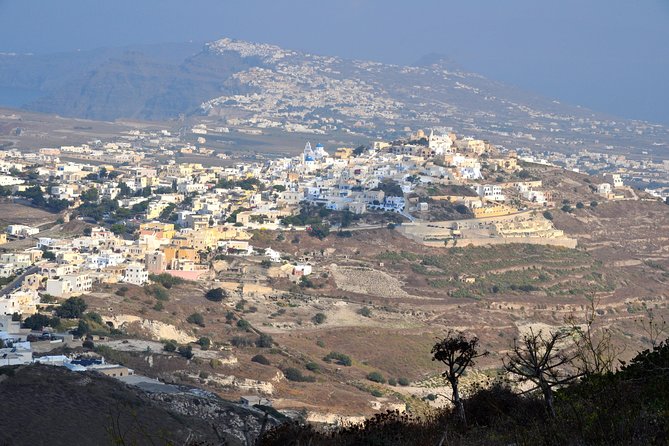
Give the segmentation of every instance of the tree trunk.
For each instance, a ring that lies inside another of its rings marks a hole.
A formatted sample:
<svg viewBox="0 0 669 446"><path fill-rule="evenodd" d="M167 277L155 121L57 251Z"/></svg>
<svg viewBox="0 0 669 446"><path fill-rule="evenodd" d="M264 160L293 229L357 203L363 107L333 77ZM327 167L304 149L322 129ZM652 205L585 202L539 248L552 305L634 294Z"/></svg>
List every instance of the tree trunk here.
<svg viewBox="0 0 669 446"><path fill-rule="evenodd" d="M458 417L464 426L466 426L466 416L463 403L460 397L459 393L458 382L454 379L451 383L453 394L453 401Z"/></svg>
<svg viewBox="0 0 669 446"><path fill-rule="evenodd" d="M555 418L556 416L554 409L554 403L553 405L554 399L553 394L550 386L544 384L541 386L545 401L548 413L549 413L550 417Z"/></svg>

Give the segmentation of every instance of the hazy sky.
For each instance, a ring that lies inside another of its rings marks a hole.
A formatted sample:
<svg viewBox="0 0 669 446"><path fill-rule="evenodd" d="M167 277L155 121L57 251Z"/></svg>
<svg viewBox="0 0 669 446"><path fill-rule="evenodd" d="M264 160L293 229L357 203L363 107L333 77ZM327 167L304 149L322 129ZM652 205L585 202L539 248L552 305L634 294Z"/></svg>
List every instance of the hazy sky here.
<svg viewBox="0 0 669 446"><path fill-rule="evenodd" d="M226 37L273 43L289 48L317 53L408 64L428 53L442 53L464 68L554 98L621 116L669 123L669 0L471 0L455 2L444 0L309 0L0 0L0 51L44 53L130 44L211 40Z"/></svg>

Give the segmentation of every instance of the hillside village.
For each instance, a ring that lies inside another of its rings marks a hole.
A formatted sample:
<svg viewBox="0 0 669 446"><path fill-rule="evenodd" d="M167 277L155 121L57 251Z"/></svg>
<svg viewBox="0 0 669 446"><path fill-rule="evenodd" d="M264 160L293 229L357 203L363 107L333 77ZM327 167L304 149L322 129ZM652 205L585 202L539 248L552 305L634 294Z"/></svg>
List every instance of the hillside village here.
<svg viewBox="0 0 669 446"><path fill-rule="evenodd" d="M246 256L261 255L274 264L282 264L282 254L270 248L258 253L249 241L254 230L283 230L306 231L321 236L332 230L342 231L354 224L360 228L396 225L401 232L414 239L434 245L524 242L573 247L577 244L552 226L548 209L556 208L551 192L522 168L524 161L514 151L502 152L481 140L418 131L409 141L392 143L377 142L368 147L338 148L329 154L323 146L307 144L301 156L225 167L206 167L200 164L172 162L159 167L142 164L140 155L106 153L124 163L99 165L59 161L59 154L68 152L91 153L92 158L98 156L85 146L78 148L44 149L36 156L15 151L3 152L0 167L4 173L1 178L3 195L62 212L62 224L72 219L107 225L88 227L84 236L65 238L52 231L44 236L36 226L9 224L2 240L34 240L34 245L20 251L10 250L0 256L0 276L8 280L20 276L22 284L1 300L4 313L34 314L41 292L61 299L91 291L92 284L123 282L141 286L147 283L149 274L169 273L191 281L208 274L212 253ZM616 173L594 187L603 200L623 199L633 194ZM457 216L439 224L430 215L447 207ZM296 264L284 271L297 276L309 271L308 265ZM322 218L331 212L338 216L329 223Z"/></svg>
<svg viewBox="0 0 669 446"><path fill-rule="evenodd" d="M154 152L134 152L131 145L115 142L96 148L89 145L42 149L35 153L12 150L0 152L0 191L5 202L47 211L55 218L45 224L10 223L0 237L0 278L3 286L0 298L2 357L5 365L44 363L63 366L75 371L93 370L149 386L160 384L137 375L128 366L105 362L105 358L50 353L53 348L76 348L91 341L91 325L114 333L130 320L127 315L115 314L110 300L104 318L97 314L65 328L57 316L63 305L77 304L78 297L113 287L122 299L132 286L156 295L155 309L162 308L161 283L199 283L214 287L224 281L240 283L237 292L242 300L259 293L244 291L244 283L281 280L301 286L312 285L328 275L313 257L327 258L331 249L301 254L286 251L283 240L299 241L300 234L320 241L331 234L344 240L361 230L387 229L429 248L526 244L576 248L578 241L553 226L553 212L596 207L599 202L576 203L558 196L532 173L532 166L552 166L548 160L494 146L485 141L449 133L416 131L403 140L332 149L307 143L299 156L218 167L194 163L161 162ZM590 192L600 201L640 200L637 192L624 184L620 173L610 173L589 179ZM393 277L364 275L358 268L329 268L335 279L359 277L353 290L375 287L376 280L392 285ZM261 380L232 378L229 384L252 393L272 394L277 377ZM157 333L166 333L184 343L204 340L145 321ZM475 276L459 275L457 282L475 284ZM262 235L269 233L283 242L274 244ZM181 346L179 352L190 359L191 349ZM397 296L412 297L395 285ZM188 322L202 325L201 316ZM394 408L393 400L380 407Z"/></svg>

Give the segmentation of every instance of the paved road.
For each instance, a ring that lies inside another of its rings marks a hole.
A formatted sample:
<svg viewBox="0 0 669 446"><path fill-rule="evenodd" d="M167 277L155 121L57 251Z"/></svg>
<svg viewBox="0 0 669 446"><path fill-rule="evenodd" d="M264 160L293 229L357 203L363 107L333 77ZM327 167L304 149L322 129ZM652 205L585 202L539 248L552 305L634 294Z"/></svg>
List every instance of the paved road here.
<svg viewBox="0 0 669 446"><path fill-rule="evenodd" d="M2 296L10 293L21 286L22 283L26 276L36 273L40 269L34 265L26 269L22 274L17 277L11 282L3 287L0 291L0 296Z"/></svg>

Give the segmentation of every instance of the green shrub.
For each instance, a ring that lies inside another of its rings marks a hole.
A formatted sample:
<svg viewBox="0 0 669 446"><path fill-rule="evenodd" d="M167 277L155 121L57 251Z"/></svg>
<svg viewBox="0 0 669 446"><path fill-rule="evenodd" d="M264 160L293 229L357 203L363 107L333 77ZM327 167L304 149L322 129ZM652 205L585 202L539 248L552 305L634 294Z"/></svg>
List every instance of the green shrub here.
<svg viewBox="0 0 669 446"><path fill-rule="evenodd" d="M83 314L87 307L87 305L83 299L79 297L71 297L64 302L61 306L56 309L57 316L61 318L72 319L80 318Z"/></svg>
<svg viewBox="0 0 669 446"><path fill-rule="evenodd" d="M320 366L316 363L312 362L308 362L305 366L306 369L313 372L317 372L320 371Z"/></svg>
<svg viewBox="0 0 669 446"><path fill-rule="evenodd" d="M251 326L251 325L247 320L243 319L239 319L236 324L237 328L238 328L242 330L248 330Z"/></svg>
<svg viewBox="0 0 669 446"><path fill-rule="evenodd" d="M193 324L197 325L201 327L205 327L204 318L201 313L193 313L187 317L186 321L192 324Z"/></svg>
<svg viewBox="0 0 669 446"><path fill-rule="evenodd" d="M338 364L344 366L352 366L352 361L349 356L342 353L336 352L331 352L323 358L324 361L329 363L333 361Z"/></svg>
<svg viewBox="0 0 669 446"><path fill-rule="evenodd" d="M154 274L150 274L149 277L151 281L156 283L167 289L169 289L176 285L182 284L186 282L184 279L171 275L167 273L163 273L158 275Z"/></svg>
<svg viewBox="0 0 669 446"><path fill-rule="evenodd" d="M253 339L247 337L239 336L235 336L230 341L233 346L238 347L250 347L254 345L254 343Z"/></svg>
<svg viewBox="0 0 669 446"><path fill-rule="evenodd" d="M260 355L256 355L251 358L251 361L254 362L264 365L268 366L271 364L269 360L265 356L258 354Z"/></svg>
<svg viewBox="0 0 669 446"><path fill-rule="evenodd" d="M401 386L409 386L410 382L407 378L401 377L399 378L398 379L398 384Z"/></svg>
<svg viewBox="0 0 669 446"><path fill-rule="evenodd" d="M57 327L61 320L57 318L50 318L49 316L37 313L30 316L23 321L23 327L33 330L40 330L44 328L49 326L53 327Z"/></svg>
<svg viewBox="0 0 669 446"><path fill-rule="evenodd" d="M262 348L271 348L273 344L273 339L270 335L263 333L262 333L256 341L255 343L257 347Z"/></svg>
<svg viewBox="0 0 669 446"><path fill-rule="evenodd" d="M295 368L291 367L283 371L285 376L287 380L297 382L314 382L316 381L315 377L303 375L301 371Z"/></svg>
<svg viewBox="0 0 669 446"><path fill-rule="evenodd" d="M224 300L224 299L228 297L228 293L223 289L219 287L219 288L210 289L210 290L206 292L205 297L208 300L215 302L220 302Z"/></svg>
<svg viewBox="0 0 669 446"><path fill-rule="evenodd" d="M208 350L210 347L211 346L211 342L210 338L206 337L201 337L197 342L200 346L202 350Z"/></svg>
<svg viewBox="0 0 669 446"><path fill-rule="evenodd" d="M167 352L175 352L177 349L177 345L175 342L171 341L166 341L163 346L163 350Z"/></svg>
<svg viewBox="0 0 669 446"><path fill-rule="evenodd" d="M152 284L144 286L144 292L149 295L151 295L160 301L169 301L169 293L166 288L159 284Z"/></svg>
<svg viewBox="0 0 669 446"><path fill-rule="evenodd" d="M379 383L385 383L386 381L382 374L379 374L381 373L374 371L376 372L371 372L367 375L367 379L374 382Z"/></svg>
<svg viewBox="0 0 669 446"><path fill-rule="evenodd" d="M368 307L362 307L356 312L360 315L367 318L371 317L372 312L371 311Z"/></svg>
<svg viewBox="0 0 669 446"><path fill-rule="evenodd" d="M192 346L188 345L184 346L182 346L178 347L178 353L183 357L187 359L191 359L194 355L192 352Z"/></svg>
<svg viewBox="0 0 669 446"><path fill-rule="evenodd" d="M312 322L317 325L324 323L327 318L327 316L323 313L318 313L312 317Z"/></svg>

